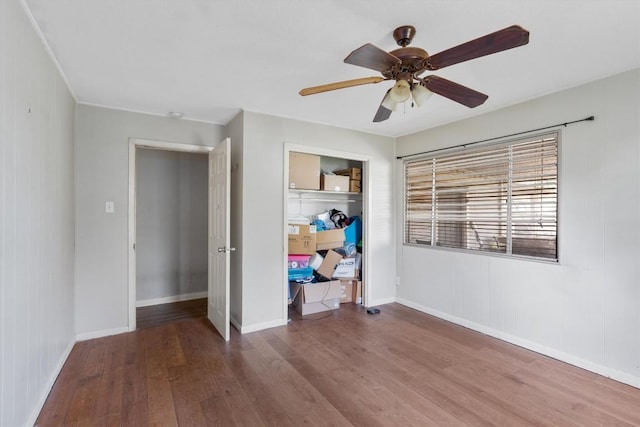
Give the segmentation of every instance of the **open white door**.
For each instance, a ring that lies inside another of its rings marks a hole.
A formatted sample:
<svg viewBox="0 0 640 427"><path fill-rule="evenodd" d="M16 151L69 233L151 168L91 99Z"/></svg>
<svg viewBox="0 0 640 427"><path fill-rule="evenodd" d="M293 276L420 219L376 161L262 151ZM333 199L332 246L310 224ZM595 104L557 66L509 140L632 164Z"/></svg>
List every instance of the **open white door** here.
<svg viewBox="0 0 640 427"><path fill-rule="evenodd" d="M235 248L230 248L230 141L228 137L209 153L209 205L208 210L209 214L208 225L208 318L224 339L228 342L230 331L229 297L230 283L230 254Z"/></svg>

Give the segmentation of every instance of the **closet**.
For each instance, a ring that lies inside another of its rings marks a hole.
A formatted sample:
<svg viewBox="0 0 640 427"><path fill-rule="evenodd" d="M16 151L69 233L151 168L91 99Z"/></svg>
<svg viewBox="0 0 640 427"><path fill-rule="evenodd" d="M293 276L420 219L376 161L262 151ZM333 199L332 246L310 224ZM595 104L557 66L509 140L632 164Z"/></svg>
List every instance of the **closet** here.
<svg viewBox="0 0 640 427"><path fill-rule="evenodd" d="M287 226L285 231L288 237L287 260L287 279L289 287L289 302L302 315L338 309L341 303L362 303L365 290L363 275L364 263L363 234L366 211L363 194L368 190L364 185L365 162L344 157L337 157L290 151L287 196Z"/></svg>

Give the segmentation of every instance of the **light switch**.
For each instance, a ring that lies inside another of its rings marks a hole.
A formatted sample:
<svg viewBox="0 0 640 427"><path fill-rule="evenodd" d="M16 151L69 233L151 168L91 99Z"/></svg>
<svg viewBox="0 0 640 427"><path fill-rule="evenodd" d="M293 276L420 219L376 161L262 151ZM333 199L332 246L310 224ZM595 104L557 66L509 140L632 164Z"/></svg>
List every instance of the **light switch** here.
<svg viewBox="0 0 640 427"><path fill-rule="evenodd" d="M114 202L112 201L106 201L105 206L105 213L114 213Z"/></svg>

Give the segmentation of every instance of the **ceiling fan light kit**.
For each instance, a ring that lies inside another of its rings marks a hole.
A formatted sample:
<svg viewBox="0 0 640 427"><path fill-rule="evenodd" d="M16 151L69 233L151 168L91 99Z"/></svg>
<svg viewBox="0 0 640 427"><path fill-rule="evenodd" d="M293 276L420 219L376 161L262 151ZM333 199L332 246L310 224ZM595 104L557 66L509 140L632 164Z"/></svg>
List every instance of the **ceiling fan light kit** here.
<svg viewBox="0 0 640 427"><path fill-rule="evenodd" d="M391 99L397 103L400 103L405 101L410 97L411 93L410 87L409 83L405 80L398 80L390 91L389 96Z"/></svg>
<svg viewBox="0 0 640 427"><path fill-rule="evenodd" d="M373 120L377 122L387 120L398 103L402 103L412 97L416 106L420 107L435 93L471 108L475 108L485 102L489 96L459 84L434 75L420 76L426 71L438 70L445 67L527 44L529 40L529 32L520 26L514 25L448 49L430 56L424 49L409 46L416 32L414 26L404 26L394 29L393 36L400 48L389 52L368 43L353 51L345 58L344 62L381 72L382 77L369 77L333 83L302 89L299 94L305 96L359 85L377 83L387 80L395 80L394 86L386 92Z"/></svg>
<svg viewBox="0 0 640 427"><path fill-rule="evenodd" d="M382 104L381 102L381 107L385 108L390 111L395 111L396 105L397 107L397 102L392 99L391 94L391 90L387 92L387 93L383 99Z"/></svg>
<svg viewBox="0 0 640 427"><path fill-rule="evenodd" d="M434 93L428 89L421 83L414 83L411 93L414 101L417 107L421 107Z"/></svg>

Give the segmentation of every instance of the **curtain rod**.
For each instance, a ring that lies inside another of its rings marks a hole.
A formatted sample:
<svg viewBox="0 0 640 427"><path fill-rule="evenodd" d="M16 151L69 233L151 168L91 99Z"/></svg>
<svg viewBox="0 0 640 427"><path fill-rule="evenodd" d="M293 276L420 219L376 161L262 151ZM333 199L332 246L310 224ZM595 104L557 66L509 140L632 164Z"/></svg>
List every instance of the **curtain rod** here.
<svg viewBox="0 0 640 427"><path fill-rule="evenodd" d="M562 126L567 127L568 125L586 121L594 121L595 117L593 115L582 119L572 121L539 128L515 133L510 134L486 139L453 146L444 148L421 152L402 156L397 156L396 159L400 159L426 154L453 149L461 147L465 149L469 146L477 144L524 134L558 127Z"/></svg>

